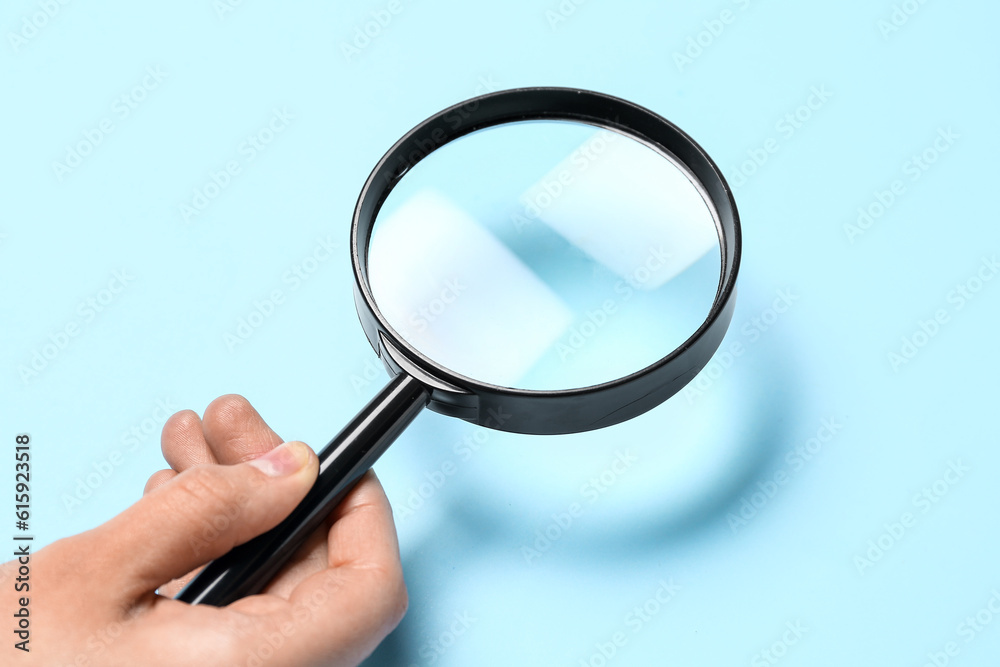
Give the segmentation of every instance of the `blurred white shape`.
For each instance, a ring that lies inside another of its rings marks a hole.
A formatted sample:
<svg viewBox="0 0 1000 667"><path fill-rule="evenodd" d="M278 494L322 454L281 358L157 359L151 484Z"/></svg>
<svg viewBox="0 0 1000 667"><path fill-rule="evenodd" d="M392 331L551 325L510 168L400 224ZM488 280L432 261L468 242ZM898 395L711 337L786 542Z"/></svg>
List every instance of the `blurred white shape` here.
<svg viewBox="0 0 1000 667"><path fill-rule="evenodd" d="M701 193L684 172L663 155L635 140L613 131L600 129L520 197L528 220L541 220L573 244L638 288L650 290L659 287L684 271L710 250L718 247L718 238L713 215Z"/></svg>
<svg viewBox="0 0 1000 667"><path fill-rule="evenodd" d="M436 191L425 188L384 218L380 216L373 234L369 255L370 282L377 305L392 325L414 348L447 368L474 379L504 386L513 386L567 329L573 318L567 305L503 244L472 217Z"/></svg>

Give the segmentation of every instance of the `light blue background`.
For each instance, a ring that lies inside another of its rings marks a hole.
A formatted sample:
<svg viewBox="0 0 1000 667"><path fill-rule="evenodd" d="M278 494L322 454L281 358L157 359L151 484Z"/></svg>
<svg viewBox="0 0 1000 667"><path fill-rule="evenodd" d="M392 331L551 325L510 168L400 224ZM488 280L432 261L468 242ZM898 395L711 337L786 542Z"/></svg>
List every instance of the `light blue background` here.
<svg viewBox="0 0 1000 667"><path fill-rule="evenodd" d="M157 400L200 410L222 392L244 393L282 436L321 446L384 382L354 314L347 247L348 223L358 191L377 158L408 128L439 109L496 86L559 85L591 88L633 100L671 119L702 143L735 186L746 239L738 308L727 344L742 342L746 351L714 379L629 424L582 436L546 439L483 432L425 413L376 466L396 511L412 607L402 625L369 660L370 665L603 664L597 647L621 631L627 639L608 665L770 665L759 653L784 639L787 622L807 630L779 661L781 665L922 664L952 641L961 649L951 665L988 665L1000 652L1000 618L966 642L958 627L1000 591L996 417L1000 280L990 282L960 311L948 295L1000 249L995 203L1000 10L995 3L927 1L898 30L884 35L877 23L892 16L893 2L585 2L552 26L557 1L488 3L411 1L352 59L341 50L387 2L271 3L249 0L220 16L211 0L151 5L70 2L23 44L10 41L39 5L18 0L6 3L0 17L0 89L2 96L0 246L0 439L28 431L34 440L34 528L40 544L95 526L135 501L148 475L161 467ZM178 208L232 159L242 170L203 213L185 222ZM247 341L230 351L223 337L276 288L286 300ZM114 128L80 166L59 180L52 163L108 117ZM898 178L906 187L887 212L852 243L844 229ZM941 308L949 318L911 361L894 369L888 356ZM873 566L860 573L856 559L907 511L917 522ZM523 550L575 501L586 510L539 558L525 558ZM295 117L252 162L238 150L242 141L268 123L277 108ZM81 330L38 375L25 381L18 370L71 322ZM135 279L89 323L77 308L124 268ZM912 500L959 459L970 470L925 514ZM282 278L330 235L339 249L296 289ZM592 503L584 485L628 449L639 460ZM147 67L160 67L167 77L124 119L114 101L142 82ZM904 169L949 127L959 138L915 182ZM843 428L797 471L785 453L807 443L830 417ZM674 59L726 8L732 21L683 68ZM124 460L77 506L64 500L117 449ZM813 86L833 93L791 136L777 123L808 101ZM789 478L745 526L732 519L778 471ZM681 589L636 631L629 614L671 580ZM449 459L459 470L417 508L413 495ZM782 289L798 299L764 331L757 327ZM745 180L740 165L767 145L776 150ZM154 433L133 444L123 435L143 426ZM462 438L484 442L474 453Z"/></svg>

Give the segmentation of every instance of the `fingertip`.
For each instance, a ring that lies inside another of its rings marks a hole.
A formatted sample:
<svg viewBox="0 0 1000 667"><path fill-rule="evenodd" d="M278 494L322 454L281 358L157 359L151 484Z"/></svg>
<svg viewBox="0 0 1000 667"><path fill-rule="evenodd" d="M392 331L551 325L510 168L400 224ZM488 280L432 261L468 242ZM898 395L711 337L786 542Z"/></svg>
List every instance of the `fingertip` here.
<svg viewBox="0 0 1000 667"><path fill-rule="evenodd" d="M204 436L215 457L220 463L229 464L241 463L258 457L283 443L282 438L275 433L246 398L237 394L227 394L212 401L206 409L202 421Z"/></svg>
<svg viewBox="0 0 1000 667"><path fill-rule="evenodd" d="M185 409L175 413L168 417L161 431L161 448L170 441L180 436L185 436L194 430L201 431L201 420L195 412L189 409Z"/></svg>
<svg viewBox="0 0 1000 667"><path fill-rule="evenodd" d="M247 398L239 394L226 394L215 399L205 408L203 422L207 432L222 432L241 431L246 429L247 425L260 417Z"/></svg>
<svg viewBox="0 0 1000 667"><path fill-rule="evenodd" d="M181 471L195 465L217 462L205 440L202 428L202 421L193 410L182 410L169 417L161 432L161 450L166 461L174 470Z"/></svg>

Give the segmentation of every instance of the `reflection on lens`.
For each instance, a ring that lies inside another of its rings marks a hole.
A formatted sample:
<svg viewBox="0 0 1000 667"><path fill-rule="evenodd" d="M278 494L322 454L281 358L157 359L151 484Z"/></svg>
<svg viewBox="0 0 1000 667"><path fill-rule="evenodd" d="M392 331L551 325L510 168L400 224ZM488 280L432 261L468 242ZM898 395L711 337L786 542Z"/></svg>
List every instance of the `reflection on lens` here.
<svg viewBox="0 0 1000 667"><path fill-rule="evenodd" d="M553 390L585 387L627 376L661 359L691 336L707 316L718 288L721 258L715 218L707 200L688 172L662 154L625 135L584 124L560 121L512 123L476 132L442 147L414 166L388 196L376 221L369 250L370 285L380 310L397 334L423 355L456 372L481 382L522 389Z"/></svg>

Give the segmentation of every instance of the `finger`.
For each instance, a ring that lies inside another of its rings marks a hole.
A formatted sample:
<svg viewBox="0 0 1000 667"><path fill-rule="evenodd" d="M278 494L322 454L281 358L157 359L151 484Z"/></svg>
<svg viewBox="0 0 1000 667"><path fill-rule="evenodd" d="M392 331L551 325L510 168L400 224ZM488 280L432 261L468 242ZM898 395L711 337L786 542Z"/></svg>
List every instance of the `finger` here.
<svg viewBox="0 0 1000 667"><path fill-rule="evenodd" d="M215 458L219 463L228 464L240 463L258 457L282 443L282 439L270 428L246 399L240 395L230 394L215 399L205 410L202 427L206 440Z"/></svg>
<svg viewBox="0 0 1000 667"><path fill-rule="evenodd" d="M286 516L305 495L315 480L318 472L318 458L304 443L291 442L249 463L230 466L216 465L194 467L185 471L142 498L126 511L90 532L98 559L109 559L108 571L115 573L107 586L128 598L143 595L270 529Z"/></svg>
<svg viewBox="0 0 1000 667"><path fill-rule="evenodd" d="M164 425L161 435L161 449L166 460L171 467L179 472L194 466L204 464L213 464L218 462L213 455L203 434L202 422L195 412L187 409L173 414Z"/></svg>
<svg viewBox="0 0 1000 667"><path fill-rule="evenodd" d="M340 664L357 664L370 654L388 633L398 625L407 607L407 597L390 506L377 479L369 472L336 510L337 519L329 534L329 568L311 575L293 591L287 608L276 607L275 613L257 616L259 637L270 636L289 627L294 628L295 641L286 641L276 652L280 664L325 664L328 660ZM229 607L235 610L255 603L248 598Z"/></svg>
<svg viewBox="0 0 1000 667"><path fill-rule="evenodd" d="M143 495L146 495L156 488L164 484L175 477L178 474L176 470L170 469L168 470L161 470L150 476L144 488Z"/></svg>

